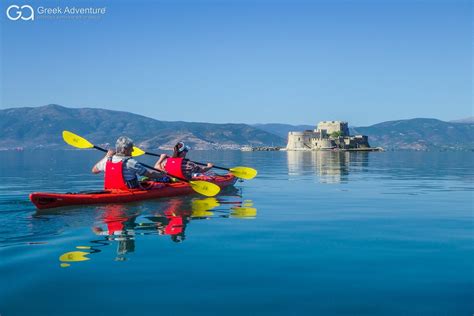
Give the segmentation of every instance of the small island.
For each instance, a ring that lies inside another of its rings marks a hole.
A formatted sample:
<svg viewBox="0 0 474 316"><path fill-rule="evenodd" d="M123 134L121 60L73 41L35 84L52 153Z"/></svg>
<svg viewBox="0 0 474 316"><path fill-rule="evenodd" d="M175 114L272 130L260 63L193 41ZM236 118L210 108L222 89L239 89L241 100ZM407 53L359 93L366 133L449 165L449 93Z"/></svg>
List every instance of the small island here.
<svg viewBox="0 0 474 316"><path fill-rule="evenodd" d="M383 150L381 147L371 148L368 141L368 136L364 135L357 135L351 136L349 131L348 122L340 121L320 121L314 130L298 131L290 131L288 134L288 142L286 148L289 151L316 150L332 150L355 151L379 151Z"/></svg>

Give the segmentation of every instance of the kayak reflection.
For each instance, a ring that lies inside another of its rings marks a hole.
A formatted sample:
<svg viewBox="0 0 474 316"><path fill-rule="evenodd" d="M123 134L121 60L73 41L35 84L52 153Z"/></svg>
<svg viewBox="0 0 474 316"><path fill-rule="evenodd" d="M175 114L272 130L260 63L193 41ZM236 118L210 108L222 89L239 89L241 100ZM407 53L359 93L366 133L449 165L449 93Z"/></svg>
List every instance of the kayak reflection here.
<svg viewBox="0 0 474 316"><path fill-rule="evenodd" d="M252 219L256 217L257 211L252 201L242 199L240 195L234 195L215 198L192 199L174 198L160 203L151 211L145 211L123 205L108 205L104 207L96 222L92 227L92 231L95 235L104 238L91 240L89 245L78 245L75 250L59 255L60 267L69 267L72 263L92 260L94 254L101 252L100 248L115 244L117 245L115 261L127 261L127 255L134 252L138 237L143 238L148 235L154 235L164 237L174 243L183 243L187 238L187 227L193 221L223 218Z"/></svg>

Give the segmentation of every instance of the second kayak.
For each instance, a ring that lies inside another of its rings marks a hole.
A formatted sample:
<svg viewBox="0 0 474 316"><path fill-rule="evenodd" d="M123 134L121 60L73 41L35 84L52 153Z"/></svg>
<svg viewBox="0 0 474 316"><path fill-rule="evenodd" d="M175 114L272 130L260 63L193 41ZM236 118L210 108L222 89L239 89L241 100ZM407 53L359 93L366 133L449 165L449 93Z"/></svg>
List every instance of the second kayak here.
<svg viewBox="0 0 474 316"><path fill-rule="evenodd" d="M93 192L61 193L33 192L29 196L31 202L39 209L47 209L65 206L111 203L123 203L151 199L191 194L195 192L188 183L182 182L175 183L156 183L152 189L134 189L126 191L120 190L106 190ZM234 185L237 179L231 174L217 176L210 178L208 177L201 179L214 183L222 188ZM192 180L200 180L199 178Z"/></svg>

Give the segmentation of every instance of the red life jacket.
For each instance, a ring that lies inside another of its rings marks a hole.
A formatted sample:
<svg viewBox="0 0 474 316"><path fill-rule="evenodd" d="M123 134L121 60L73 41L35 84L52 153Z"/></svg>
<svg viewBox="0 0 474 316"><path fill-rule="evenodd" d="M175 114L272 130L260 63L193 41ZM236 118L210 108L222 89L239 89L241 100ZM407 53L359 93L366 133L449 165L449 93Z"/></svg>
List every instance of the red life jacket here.
<svg viewBox="0 0 474 316"><path fill-rule="evenodd" d="M113 190L111 189L120 190L130 190L124 180L123 173L123 164L127 160L114 163L111 160L107 160L105 168L104 185L104 190Z"/></svg>
<svg viewBox="0 0 474 316"><path fill-rule="evenodd" d="M168 157L166 161L165 168L166 172L171 176L175 176L177 177L186 179L186 178L183 174L182 170L183 158L176 158Z"/></svg>

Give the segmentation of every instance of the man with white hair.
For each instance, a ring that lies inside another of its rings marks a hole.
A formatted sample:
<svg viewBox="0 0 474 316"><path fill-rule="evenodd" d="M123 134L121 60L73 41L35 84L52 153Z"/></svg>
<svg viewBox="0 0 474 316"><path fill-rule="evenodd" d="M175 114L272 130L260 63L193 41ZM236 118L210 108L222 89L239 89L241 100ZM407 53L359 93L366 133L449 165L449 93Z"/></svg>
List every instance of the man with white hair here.
<svg viewBox="0 0 474 316"><path fill-rule="evenodd" d="M92 172L96 174L101 172L105 172L104 181L104 189L109 190L113 189L124 190L140 188L140 184L138 180L138 176L145 176L151 178L159 178L164 176L157 172L149 170L144 167L131 157L133 149L133 141L129 138L125 136L122 136L117 139L116 143L115 150L109 150L104 158L94 165Z"/></svg>

